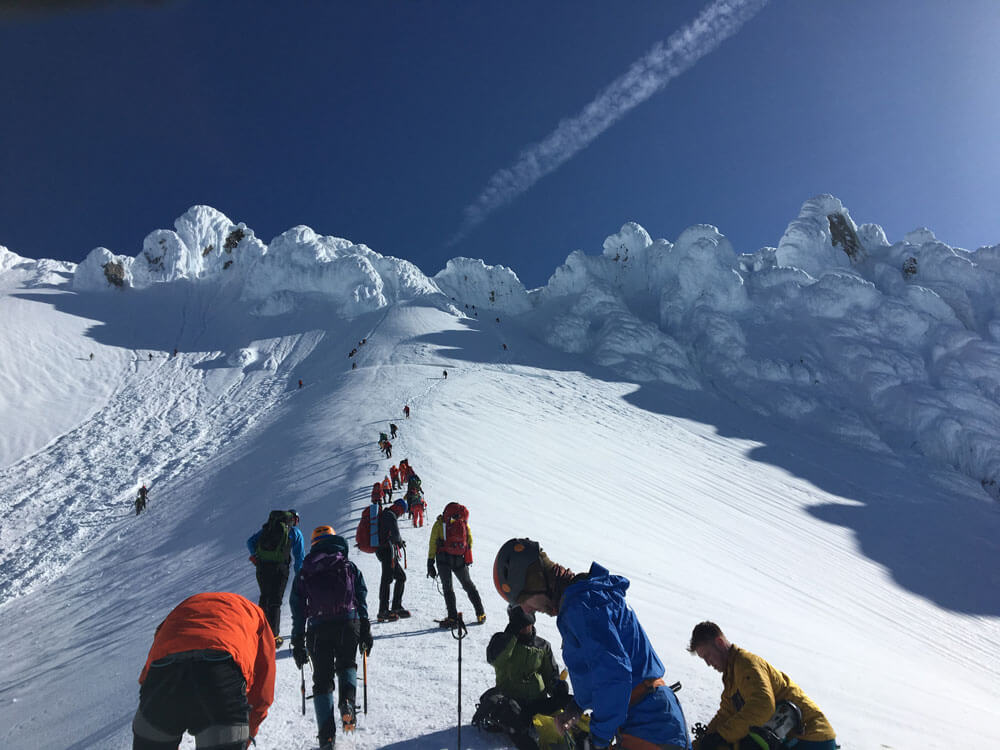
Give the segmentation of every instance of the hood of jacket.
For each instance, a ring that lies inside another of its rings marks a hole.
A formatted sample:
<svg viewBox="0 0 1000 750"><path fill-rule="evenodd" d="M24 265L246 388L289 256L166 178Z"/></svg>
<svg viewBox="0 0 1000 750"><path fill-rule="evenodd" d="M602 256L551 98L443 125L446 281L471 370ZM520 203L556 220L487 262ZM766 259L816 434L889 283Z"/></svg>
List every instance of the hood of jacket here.
<svg viewBox="0 0 1000 750"><path fill-rule="evenodd" d="M316 552L322 552L332 554L340 551L345 557L349 558L349 547L347 541L339 535L334 535L330 537L325 537L317 541L309 550L309 554Z"/></svg>

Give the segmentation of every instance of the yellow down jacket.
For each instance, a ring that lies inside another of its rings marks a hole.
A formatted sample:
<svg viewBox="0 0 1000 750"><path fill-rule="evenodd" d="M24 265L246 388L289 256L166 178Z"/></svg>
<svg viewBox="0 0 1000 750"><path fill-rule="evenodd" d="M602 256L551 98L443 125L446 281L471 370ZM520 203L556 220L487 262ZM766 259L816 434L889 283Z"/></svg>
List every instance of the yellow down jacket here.
<svg viewBox="0 0 1000 750"><path fill-rule="evenodd" d="M806 741L822 741L836 738L834 730L816 704L785 674L757 655L733 645L723 677L723 691L719 710L707 726L708 732L716 732L728 742L733 743L746 736L751 727L764 725L774 712L777 702L784 700L791 701L802 711L804 733L790 736Z"/></svg>

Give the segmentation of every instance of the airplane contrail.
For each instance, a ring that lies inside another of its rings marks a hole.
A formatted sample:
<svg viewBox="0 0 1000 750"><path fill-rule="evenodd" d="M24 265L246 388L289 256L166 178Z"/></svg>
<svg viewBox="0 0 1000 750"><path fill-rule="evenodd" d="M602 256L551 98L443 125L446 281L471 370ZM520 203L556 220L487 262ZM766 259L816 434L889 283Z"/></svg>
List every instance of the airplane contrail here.
<svg viewBox="0 0 1000 750"><path fill-rule="evenodd" d="M635 107L645 101L735 33L767 4L768 0L717 0L706 7L696 19L670 36L665 42L659 42L621 76L609 85L575 117L562 120L554 131L543 140L524 149L512 166L496 171L476 200L464 209L464 221L447 245L451 246L463 239L491 213L526 191L542 178L562 165Z"/></svg>

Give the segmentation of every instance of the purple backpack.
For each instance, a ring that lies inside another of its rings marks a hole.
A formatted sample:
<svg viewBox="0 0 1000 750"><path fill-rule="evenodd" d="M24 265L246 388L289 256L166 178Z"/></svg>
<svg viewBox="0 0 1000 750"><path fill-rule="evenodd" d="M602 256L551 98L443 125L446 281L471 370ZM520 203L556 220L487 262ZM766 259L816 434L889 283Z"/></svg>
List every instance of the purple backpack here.
<svg viewBox="0 0 1000 750"><path fill-rule="evenodd" d="M340 551L333 553L320 552L306 556L301 572L301 584L306 618L345 616L354 612L356 608L355 597L355 569L344 554Z"/></svg>

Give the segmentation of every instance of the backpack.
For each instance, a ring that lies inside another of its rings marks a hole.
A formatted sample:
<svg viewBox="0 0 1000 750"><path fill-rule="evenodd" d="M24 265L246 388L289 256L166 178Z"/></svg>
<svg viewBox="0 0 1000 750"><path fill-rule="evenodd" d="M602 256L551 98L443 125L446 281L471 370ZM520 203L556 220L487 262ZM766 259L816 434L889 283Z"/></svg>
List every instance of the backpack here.
<svg viewBox="0 0 1000 750"><path fill-rule="evenodd" d="M312 553L306 557L300 575L300 583L306 618L346 616L355 611L355 569L342 552L338 551L333 553L321 552Z"/></svg>
<svg viewBox="0 0 1000 750"><path fill-rule="evenodd" d="M531 723L531 717L523 717L523 708L517 700L504 694L498 688L494 687L484 692L480 697L472 722L479 730L492 733L501 733L506 734L513 745L520 749L539 748L538 737Z"/></svg>
<svg viewBox="0 0 1000 750"><path fill-rule="evenodd" d="M272 510L257 539L255 550L255 555L259 561L286 563L290 560L292 547L291 530L294 524L294 515L287 511L279 510Z"/></svg>
<svg viewBox="0 0 1000 750"><path fill-rule="evenodd" d="M364 509L356 531L355 542L359 549L363 552L370 553L374 553L379 545L378 532L378 522L377 522L379 510L377 504L372 504Z"/></svg>
<svg viewBox="0 0 1000 750"><path fill-rule="evenodd" d="M442 513L443 531L443 542L438 550L447 554L464 556L468 548L468 528L466 522L469 514L467 508L458 503L452 502L447 505Z"/></svg>

